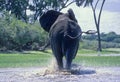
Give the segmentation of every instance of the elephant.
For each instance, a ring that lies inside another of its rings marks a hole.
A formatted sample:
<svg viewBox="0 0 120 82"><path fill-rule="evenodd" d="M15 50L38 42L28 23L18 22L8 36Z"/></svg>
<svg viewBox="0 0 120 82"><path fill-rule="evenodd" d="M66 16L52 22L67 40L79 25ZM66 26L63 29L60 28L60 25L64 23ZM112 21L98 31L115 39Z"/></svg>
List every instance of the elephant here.
<svg viewBox="0 0 120 82"><path fill-rule="evenodd" d="M42 15L39 20L40 23L42 28L49 33L49 39L51 46L52 51L55 58L57 62L58 68L60 70L64 70L64 69L68 71L72 70L71 69L72 60L75 58L79 47L79 43L81 36L82 33L81 28L78 24L73 11L72 9L69 9L67 13L62 13L57 11L51 10L50 10ZM66 63L65 68L63 65L63 58L65 55Z"/></svg>

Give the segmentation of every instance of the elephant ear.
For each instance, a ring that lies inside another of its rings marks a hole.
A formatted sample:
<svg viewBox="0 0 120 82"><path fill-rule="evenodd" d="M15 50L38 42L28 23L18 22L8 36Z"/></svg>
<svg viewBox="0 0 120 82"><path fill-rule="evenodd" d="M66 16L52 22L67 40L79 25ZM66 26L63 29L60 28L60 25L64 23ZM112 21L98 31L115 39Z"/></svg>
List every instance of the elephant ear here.
<svg viewBox="0 0 120 82"><path fill-rule="evenodd" d="M60 15L64 13L62 13L57 11L51 10L48 11L41 16L39 20L40 23L42 28L46 31L49 32L50 28L54 23L58 17Z"/></svg>
<svg viewBox="0 0 120 82"><path fill-rule="evenodd" d="M72 9L69 9L68 12L69 18L74 21L77 22L77 20L74 13Z"/></svg>

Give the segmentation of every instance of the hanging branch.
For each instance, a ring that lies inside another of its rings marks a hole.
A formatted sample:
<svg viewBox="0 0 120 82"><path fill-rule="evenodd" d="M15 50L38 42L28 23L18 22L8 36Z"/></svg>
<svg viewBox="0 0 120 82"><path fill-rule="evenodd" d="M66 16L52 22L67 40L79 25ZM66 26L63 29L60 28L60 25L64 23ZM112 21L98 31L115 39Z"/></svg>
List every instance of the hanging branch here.
<svg viewBox="0 0 120 82"><path fill-rule="evenodd" d="M96 26L97 26L98 22L97 23L96 13L95 12L96 8L94 8L92 3L90 3L93 11L94 18ZM97 3L96 2L96 4L97 4Z"/></svg>
<svg viewBox="0 0 120 82"><path fill-rule="evenodd" d="M98 4L98 2L101 0L97 0L97 1L94 8L96 11L96 8Z"/></svg>

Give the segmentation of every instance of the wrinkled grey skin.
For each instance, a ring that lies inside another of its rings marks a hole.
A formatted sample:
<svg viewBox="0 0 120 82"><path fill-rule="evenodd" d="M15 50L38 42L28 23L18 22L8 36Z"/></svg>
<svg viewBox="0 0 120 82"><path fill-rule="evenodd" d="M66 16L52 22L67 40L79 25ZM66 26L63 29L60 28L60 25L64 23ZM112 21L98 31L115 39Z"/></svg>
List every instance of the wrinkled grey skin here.
<svg viewBox="0 0 120 82"><path fill-rule="evenodd" d="M66 63L65 69L67 70L70 70L71 69L71 65L72 61L75 57L77 53L79 45L79 41L81 36L81 32L82 33L79 25L78 24L74 14L71 8L70 10L69 8L68 13L64 14L60 14L55 21L51 26L49 32L48 30L49 34L49 37L52 50L53 53L56 59L58 66L59 70L63 70L64 69L63 64L63 58L65 55Z"/></svg>

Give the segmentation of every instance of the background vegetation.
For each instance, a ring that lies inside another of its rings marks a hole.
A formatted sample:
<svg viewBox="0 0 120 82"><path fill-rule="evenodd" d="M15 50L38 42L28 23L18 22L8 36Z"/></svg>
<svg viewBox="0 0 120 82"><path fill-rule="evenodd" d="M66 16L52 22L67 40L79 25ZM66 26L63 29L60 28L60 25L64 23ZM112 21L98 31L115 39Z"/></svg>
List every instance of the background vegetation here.
<svg viewBox="0 0 120 82"><path fill-rule="evenodd" d="M9 15L8 12L3 12L0 17L0 51L11 50L19 50L17 51L26 50L32 50L36 49L40 46L44 44L47 41L45 41L47 37L47 33L44 31L43 30L40 26L40 25L37 21L36 23L32 25L27 23L25 23L22 21L15 18L14 15Z"/></svg>
<svg viewBox="0 0 120 82"><path fill-rule="evenodd" d="M26 50L37 50L43 45L44 45L48 37L48 34L41 28L39 23L37 22L33 24L24 23L23 21L16 19L17 18L13 15L9 15L8 12L3 12L0 16L0 51L15 50L19 51ZM101 33L102 48L120 48L120 35L119 35L114 32L111 32L107 34L103 33ZM82 40L80 42L80 49L86 49L97 50L97 35L93 34L94 35L84 35L82 36Z"/></svg>
<svg viewBox="0 0 120 82"><path fill-rule="evenodd" d="M100 34L101 38L101 44L102 48L105 48L103 49L108 48L120 48L120 35L119 35L114 32L110 32L108 33L102 33ZM96 34L91 34L93 35L83 35L82 38L81 44L82 42L81 47L81 48L90 49L95 49L93 50L97 49L97 42L98 38Z"/></svg>

